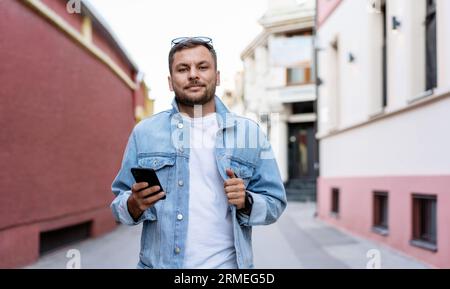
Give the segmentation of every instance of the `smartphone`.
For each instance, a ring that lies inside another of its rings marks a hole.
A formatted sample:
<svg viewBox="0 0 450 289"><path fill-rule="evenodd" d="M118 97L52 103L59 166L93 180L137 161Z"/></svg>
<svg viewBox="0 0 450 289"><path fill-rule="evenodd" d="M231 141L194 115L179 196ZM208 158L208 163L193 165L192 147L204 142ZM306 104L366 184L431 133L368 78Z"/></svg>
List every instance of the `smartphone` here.
<svg viewBox="0 0 450 289"><path fill-rule="evenodd" d="M131 168L131 172L137 184L138 183L142 182L146 182L150 185L146 188L150 187L158 185L160 188L160 190L151 195L153 195L163 191L163 187L162 187L156 174L155 170L148 168ZM160 199L166 199L166 195L165 195Z"/></svg>

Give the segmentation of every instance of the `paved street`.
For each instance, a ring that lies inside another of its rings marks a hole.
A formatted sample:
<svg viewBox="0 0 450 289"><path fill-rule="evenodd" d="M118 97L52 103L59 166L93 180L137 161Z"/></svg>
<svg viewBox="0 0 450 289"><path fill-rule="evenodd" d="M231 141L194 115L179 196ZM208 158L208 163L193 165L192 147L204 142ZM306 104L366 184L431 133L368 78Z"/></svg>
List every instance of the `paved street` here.
<svg viewBox="0 0 450 289"><path fill-rule="evenodd" d="M255 267L260 268L306 268L310 269L319 268L347 268L364 269L369 261L367 254L372 249L379 250L381 268L427 268L427 266L399 252L382 245L344 233L332 227L313 217L315 210L315 203L304 203L290 202L286 211L275 225L254 228L254 237Z"/></svg>
<svg viewBox="0 0 450 289"><path fill-rule="evenodd" d="M392 249L342 232L314 218L315 203L290 202L286 211L277 223L267 226L255 227L253 237L255 264L256 268L366 268L366 264L370 261L366 253L372 249L379 250L381 268L427 268L425 265ZM99 238L86 240L60 249L44 256L36 263L25 268L65 268L69 258L65 256L69 249L77 249L81 253L81 268L135 268L138 256L141 226L130 227L120 226L114 231Z"/></svg>

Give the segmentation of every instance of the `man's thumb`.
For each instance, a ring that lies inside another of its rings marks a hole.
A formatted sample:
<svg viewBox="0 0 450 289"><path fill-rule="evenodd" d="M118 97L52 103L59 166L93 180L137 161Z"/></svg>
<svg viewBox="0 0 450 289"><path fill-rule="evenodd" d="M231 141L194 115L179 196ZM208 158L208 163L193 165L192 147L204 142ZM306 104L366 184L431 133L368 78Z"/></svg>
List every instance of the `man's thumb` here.
<svg viewBox="0 0 450 289"><path fill-rule="evenodd" d="M226 169L226 173L228 176L228 177L232 178L236 178L236 176L232 170L230 169Z"/></svg>

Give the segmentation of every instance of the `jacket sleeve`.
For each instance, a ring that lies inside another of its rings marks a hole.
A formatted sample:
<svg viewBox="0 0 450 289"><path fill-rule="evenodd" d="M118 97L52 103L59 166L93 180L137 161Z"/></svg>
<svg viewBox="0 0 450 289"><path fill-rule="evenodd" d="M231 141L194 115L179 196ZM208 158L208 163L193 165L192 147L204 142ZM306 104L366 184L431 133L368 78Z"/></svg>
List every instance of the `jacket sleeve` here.
<svg viewBox="0 0 450 289"><path fill-rule="evenodd" d="M274 154L270 144L264 135L257 163L254 173L246 189L253 199L253 204L251 212L249 216L239 212L237 214L238 222L242 226L267 225L275 222L280 216L286 207L287 203L285 190Z"/></svg>
<svg viewBox="0 0 450 289"><path fill-rule="evenodd" d="M112 184L112 192L114 193L115 197L111 204L112 213L117 221L127 225L136 225L146 220L155 220L156 216L153 211L153 206L145 211L137 221L133 219L128 210L127 201L131 193L131 187L135 182L131 172L131 167L137 167L137 148L135 132L134 130L129 138L124 154L120 170L117 175Z"/></svg>

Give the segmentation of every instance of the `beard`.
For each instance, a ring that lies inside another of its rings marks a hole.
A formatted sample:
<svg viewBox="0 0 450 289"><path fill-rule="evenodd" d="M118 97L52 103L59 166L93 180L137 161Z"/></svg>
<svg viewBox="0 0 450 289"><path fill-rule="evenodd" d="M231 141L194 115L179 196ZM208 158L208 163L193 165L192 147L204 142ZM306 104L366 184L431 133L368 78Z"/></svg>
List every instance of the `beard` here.
<svg viewBox="0 0 450 289"><path fill-rule="evenodd" d="M190 96L182 89L178 89L174 87L175 97L176 101L186 106L204 105L213 99L215 95L216 87L216 82L209 84L211 85L207 85L197 82L199 81L196 81L191 83L184 89L186 89L190 86L196 86L198 85L204 88L204 93L198 97L194 97Z"/></svg>

